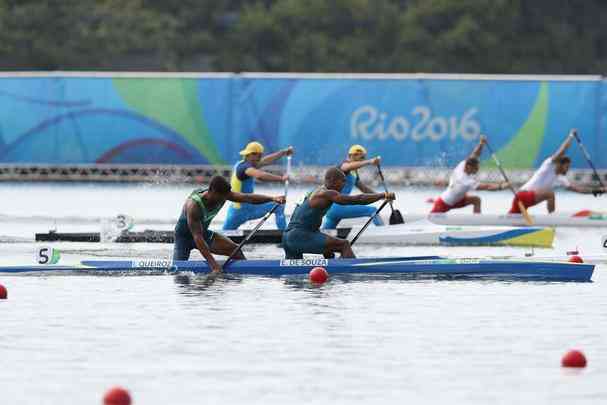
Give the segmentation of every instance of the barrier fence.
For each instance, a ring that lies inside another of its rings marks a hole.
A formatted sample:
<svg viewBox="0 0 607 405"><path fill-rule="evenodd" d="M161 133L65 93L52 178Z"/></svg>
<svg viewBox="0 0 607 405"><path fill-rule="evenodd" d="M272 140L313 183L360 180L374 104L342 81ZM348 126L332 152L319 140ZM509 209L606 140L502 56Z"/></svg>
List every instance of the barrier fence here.
<svg viewBox="0 0 607 405"><path fill-rule="evenodd" d="M32 165L20 164L18 165L0 165L0 181L52 181L131 182L144 182L160 184L186 183L199 184L206 184L214 174L230 177L232 167L225 165L210 166L174 165L159 166L151 165ZM386 180L391 186L427 186L444 187L451 173L451 168L392 167L384 172ZM292 170L292 184L320 184L327 166L303 166ZM571 170L568 176L574 182L586 185L596 185L596 179L591 170ZM531 177L533 170L513 170L508 173L511 182L516 186L520 186ZM497 169L484 169L479 172L479 179L483 182L500 182L504 180ZM366 183L380 187L378 175L373 170L362 169L360 178ZM278 175L284 173L284 167L270 166L267 170ZM607 171L600 169L599 174L604 184L607 183Z"/></svg>

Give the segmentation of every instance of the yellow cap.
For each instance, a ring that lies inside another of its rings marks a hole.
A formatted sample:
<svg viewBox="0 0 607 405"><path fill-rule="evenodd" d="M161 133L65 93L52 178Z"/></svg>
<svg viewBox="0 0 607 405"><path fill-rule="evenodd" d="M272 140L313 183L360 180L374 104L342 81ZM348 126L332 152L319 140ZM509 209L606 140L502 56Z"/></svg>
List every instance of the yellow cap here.
<svg viewBox="0 0 607 405"><path fill-rule="evenodd" d="M264 148L262 144L258 142L251 142L247 144L246 148L240 151L239 153L244 156L248 155L252 153L258 153L262 154L264 152Z"/></svg>
<svg viewBox="0 0 607 405"><path fill-rule="evenodd" d="M356 144L351 146L348 152L348 154L352 155L353 154L359 154L359 153L367 155L367 151L363 146Z"/></svg>

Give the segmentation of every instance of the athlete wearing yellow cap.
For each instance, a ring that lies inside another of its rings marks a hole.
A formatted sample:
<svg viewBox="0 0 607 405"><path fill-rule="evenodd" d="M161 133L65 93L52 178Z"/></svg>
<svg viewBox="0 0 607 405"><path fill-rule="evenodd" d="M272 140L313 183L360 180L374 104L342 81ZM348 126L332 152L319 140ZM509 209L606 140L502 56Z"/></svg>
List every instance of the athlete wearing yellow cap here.
<svg viewBox="0 0 607 405"><path fill-rule="evenodd" d="M338 167L343 171L346 176L346 182L341 192L343 194L350 194L355 185L362 193L375 193L375 191L360 181L358 170L362 167L370 165L380 165L380 157L378 156L371 159L366 159L367 151L363 146L357 144L351 146L348 152L348 157ZM373 206L351 205L345 205L333 204L326 214L322 229L334 229L343 218L371 217L376 210ZM383 222L379 216L375 216L374 221L375 225L383 225Z"/></svg>
<svg viewBox="0 0 607 405"><path fill-rule="evenodd" d="M264 152L264 148L262 144L258 142L250 142L246 146L240 153L242 159L234 165L231 180L231 186L233 191L243 193L254 193L254 188L255 180L274 182L283 182L287 180L287 175L278 176L262 170L259 168L271 164L275 161L285 156L293 154L294 150L291 146L285 149L263 156ZM223 227L224 230L231 230L236 229L246 221L262 217L275 205L272 203L253 205L255 204L233 202L229 207L226 220ZM282 205L274 212L277 228L283 230L286 226L286 222L284 214L284 205Z"/></svg>

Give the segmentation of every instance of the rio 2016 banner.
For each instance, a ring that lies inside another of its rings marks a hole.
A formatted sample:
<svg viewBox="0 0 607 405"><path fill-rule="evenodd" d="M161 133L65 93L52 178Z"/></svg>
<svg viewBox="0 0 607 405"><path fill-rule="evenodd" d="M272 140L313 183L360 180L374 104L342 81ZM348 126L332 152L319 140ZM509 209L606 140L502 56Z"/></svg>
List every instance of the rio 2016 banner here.
<svg viewBox="0 0 607 405"><path fill-rule="evenodd" d="M381 155L385 166L452 166L468 155L482 134L486 134L505 167L526 169L535 167L556 150L571 128L577 128L598 166L607 169L607 140L603 134L607 119L607 87L599 77L532 77L404 75L400 76L274 75L233 74L201 75L83 74L0 76L0 164L34 163L45 164L230 164L239 158L238 151L250 140L262 141L268 151L292 145L296 148L295 160L306 165L333 165L344 159L350 144L363 144L371 155ZM570 153L575 168L586 168L586 164L577 147L573 144ZM490 157L486 154L482 159L490 166Z"/></svg>

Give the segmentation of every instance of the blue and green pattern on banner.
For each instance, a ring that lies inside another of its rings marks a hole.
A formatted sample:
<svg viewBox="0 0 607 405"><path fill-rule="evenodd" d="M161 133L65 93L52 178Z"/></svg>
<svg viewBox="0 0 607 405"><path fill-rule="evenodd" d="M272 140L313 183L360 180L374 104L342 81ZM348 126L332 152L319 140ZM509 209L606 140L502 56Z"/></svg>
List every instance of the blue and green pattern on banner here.
<svg viewBox="0 0 607 405"><path fill-rule="evenodd" d="M269 151L292 144L296 149L298 162L311 165L331 165L343 159L349 144L362 143L372 155L381 155L385 166L452 166L467 155L482 133L487 135L507 168L533 168L556 149L571 127L578 128L598 167L607 169L607 139L602 135L607 125L607 86L600 80L507 80L437 79L430 75L424 79L390 78L386 79L364 78L257 77L233 74L220 77L183 78L93 77L0 77L0 163L74 164L115 163L144 164L231 164L239 158L238 151L250 140L261 141ZM573 168L586 168L583 157L572 147ZM487 159L483 165L492 166Z"/></svg>

